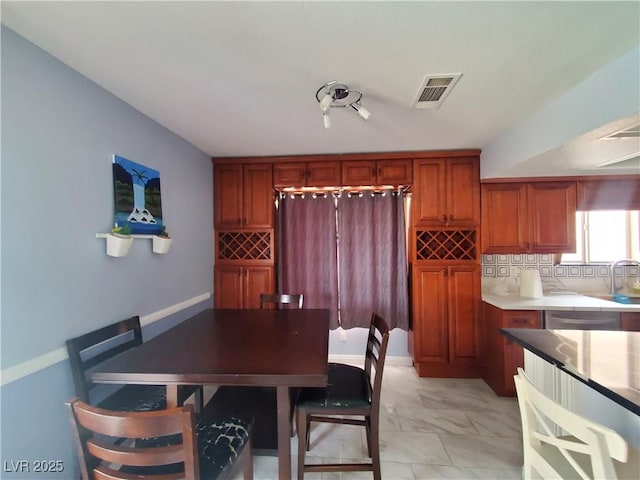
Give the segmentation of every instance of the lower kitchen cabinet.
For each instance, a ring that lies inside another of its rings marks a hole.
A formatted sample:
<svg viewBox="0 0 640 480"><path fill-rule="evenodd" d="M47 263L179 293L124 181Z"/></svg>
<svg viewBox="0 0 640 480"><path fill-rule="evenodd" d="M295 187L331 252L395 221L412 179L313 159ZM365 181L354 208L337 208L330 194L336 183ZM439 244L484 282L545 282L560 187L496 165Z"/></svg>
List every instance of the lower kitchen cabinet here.
<svg viewBox="0 0 640 480"><path fill-rule="evenodd" d="M215 293L214 297L215 308L230 308L234 309L245 308L260 308L259 297L261 293L269 293L274 292L274 266L218 266L214 268L214 285Z"/></svg>
<svg viewBox="0 0 640 480"><path fill-rule="evenodd" d="M620 315L620 321L621 323L620 330L625 331L640 331L640 312L622 312Z"/></svg>
<svg viewBox="0 0 640 480"><path fill-rule="evenodd" d="M525 310L503 310L487 303L483 303L485 328L484 335L484 368L483 377L486 382L499 396L515 396L516 392L513 377L519 367L524 367L524 355L523 348L516 343L507 339L500 331L501 328L530 328L537 329L541 328L541 312Z"/></svg>
<svg viewBox="0 0 640 480"><path fill-rule="evenodd" d="M476 265L462 266L427 266L414 267L412 276L413 286L413 322L412 329L409 333L410 348L412 352L414 366L420 376L441 377L479 377L481 373L480 310L480 267Z"/></svg>

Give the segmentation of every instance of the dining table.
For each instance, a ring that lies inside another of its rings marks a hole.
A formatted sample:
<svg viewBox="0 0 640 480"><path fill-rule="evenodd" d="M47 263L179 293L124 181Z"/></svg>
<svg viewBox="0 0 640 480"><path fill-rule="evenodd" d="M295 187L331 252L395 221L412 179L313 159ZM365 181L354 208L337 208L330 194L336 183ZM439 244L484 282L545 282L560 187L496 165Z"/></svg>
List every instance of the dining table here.
<svg viewBox="0 0 640 480"><path fill-rule="evenodd" d="M167 385L167 407L177 406L178 385L222 385L275 387L277 411L277 447L279 480L291 479L291 407L289 391L295 387L324 387L327 383L329 323L330 311L325 309L206 309L138 346L100 364L89 374L92 382L108 384L140 384Z"/></svg>

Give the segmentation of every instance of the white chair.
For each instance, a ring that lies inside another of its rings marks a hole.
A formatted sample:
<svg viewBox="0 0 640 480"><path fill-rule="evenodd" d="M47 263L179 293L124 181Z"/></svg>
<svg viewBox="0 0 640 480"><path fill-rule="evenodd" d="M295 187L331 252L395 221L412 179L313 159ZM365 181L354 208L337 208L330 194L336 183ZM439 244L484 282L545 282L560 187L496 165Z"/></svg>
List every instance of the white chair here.
<svg viewBox="0 0 640 480"><path fill-rule="evenodd" d="M561 479L602 479L611 480L640 478L640 452L628 446L624 439L617 432L574 413L546 396L532 384L520 367L514 377L522 421L524 460L524 478ZM554 434L556 424L570 434L566 436L558 436Z"/></svg>

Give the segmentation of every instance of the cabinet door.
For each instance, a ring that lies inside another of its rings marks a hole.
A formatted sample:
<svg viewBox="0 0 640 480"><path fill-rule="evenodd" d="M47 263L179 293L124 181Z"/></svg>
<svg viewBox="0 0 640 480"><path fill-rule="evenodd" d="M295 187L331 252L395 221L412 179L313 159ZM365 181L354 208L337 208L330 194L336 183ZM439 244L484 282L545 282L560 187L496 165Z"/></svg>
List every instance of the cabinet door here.
<svg viewBox="0 0 640 480"><path fill-rule="evenodd" d="M633 331L640 332L640 312L621 312L620 316L620 320L621 324L620 330L625 331Z"/></svg>
<svg viewBox="0 0 640 480"><path fill-rule="evenodd" d="M309 186L316 187L339 186L341 182L341 166L339 161L329 161L327 162L309 162L307 165L307 172L306 185Z"/></svg>
<svg viewBox="0 0 640 480"><path fill-rule="evenodd" d="M274 267L244 267L244 308L260 308L259 296L263 293L274 293Z"/></svg>
<svg viewBox="0 0 640 480"><path fill-rule="evenodd" d="M528 184L527 193L529 212L529 239L532 243L531 251L538 253L551 253L574 252L576 248L575 227L576 199L576 182L542 182Z"/></svg>
<svg viewBox="0 0 640 480"><path fill-rule="evenodd" d="M447 196L446 207L447 223L448 225L463 226L461 225L475 226L480 224L480 188L479 163L477 158L452 158L447 160Z"/></svg>
<svg viewBox="0 0 640 480"><path fill-rule="evenodd" d="M342 173L341 177L343 186L349 186L376 185L376 166L374 161L368 161L346 161L342 163Z"/></svg>
<svg viewBox="0 0 640 480"><path fill-rule="evenodd" d="M449 347L449 358L450 362L473 364L479 365L481 361L480 308L481 297L480 292L480 266L457 266L448 268L448 325Z"/></svg>
<svg viewBox="0 0 640 480"><path fill-rule="evenodd" d="M420 267L413 270L413 302L414 362L426 361L447 363L448 359L447 316L447 288L446 267Z"/></svg>
<svg viewBox="0 0 640 480"><path fill-rule="evenodd" d="M524 367L524 352L522 347L515 342L508 339L502 335L504 348L503 393L510 395L515 395L515 385L513 379L518 367ZM504 328L541 328L540 313L536 311L505 311L503 314L503 322ZM499 331L492 334L501 335Z"/></svg>
<svg viewBox="0 0 640 480"><path fill-rule="evenodd" d="M398 160L378 160L376 163L376 185L391 185L395 186L400 185L411 185L413 181L412 168L413 163L411 159L402 159Z"/></svg>
<svg viewBox="0 0 640 480"><path fill-rule="evenodd" d="M420 160L414 162L414 199L412 203L414 225L432 225L445 226L447 219L444 212L446 199L446 188L445 173L446 165L444 161L440 159L433 159L431 160Z"/></svg>
<svg viewBox="0 0 640 480"><path fill-rule="evenodd" d="M275 163L273 166L273 183L275 187L300 187L305 186L306 178L306 163L302 162L288 163Z"/></svg>
<svg viewBox="0 0 640 480"><path fill-rule="evenodd" d="M237 309L243 307L243 272L242 267L226 267L215 267L214 272L214 289L215 293L214 298L215 308L224 308Z"/></svg>
<svg viewBox="0 0 640 480"><path fill-rule="evenodd" d="M505 183L501 184L483 184L482 189L482 253L526 253L527 231L527 223L528 219L526 214L527 208L526 185L518 183Z"/></svg>
<svg viewBox="0 0 640 480"><path fill-rule="evenodd" d="M274 221L274 208L272 178L272 164L249 164L244 166L243 201L244 209L243 222L243 226L254 228L269 228L273 227Z"/></svg>
<svg viewBox="0 0 640 480"><path fill-rule="evenodd" d="M214 223L217 228L232 228L242 226L243 214L242 210L243 202L242 194L243 176L243 169L241 164L236 165L216 165L214 168Z"/></svg>

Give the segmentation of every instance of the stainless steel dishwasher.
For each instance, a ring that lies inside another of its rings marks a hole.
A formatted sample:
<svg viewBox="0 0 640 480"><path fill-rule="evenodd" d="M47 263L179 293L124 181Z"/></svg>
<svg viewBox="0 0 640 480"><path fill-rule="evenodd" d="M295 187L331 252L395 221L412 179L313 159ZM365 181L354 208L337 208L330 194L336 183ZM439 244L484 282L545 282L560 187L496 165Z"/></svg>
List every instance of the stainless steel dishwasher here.
<svg viewBox="0 0 640 480"><path fill-rule="evenodd" d="M544 328L549 329L563 329L586 330L620 330L620 316L618 312L602 311L544 311Z"/></svg>

